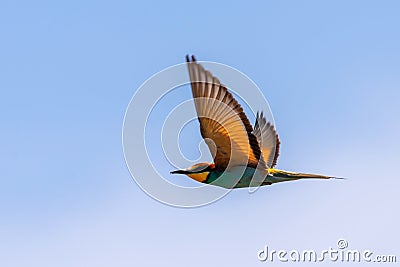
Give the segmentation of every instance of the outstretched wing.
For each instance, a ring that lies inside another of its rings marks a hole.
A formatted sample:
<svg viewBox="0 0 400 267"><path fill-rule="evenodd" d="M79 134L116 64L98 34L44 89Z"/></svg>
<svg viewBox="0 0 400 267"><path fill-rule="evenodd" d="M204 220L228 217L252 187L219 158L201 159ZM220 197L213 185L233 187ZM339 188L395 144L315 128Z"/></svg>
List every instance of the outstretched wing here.
<svg viewBox="0 0 400 267"><path fill-rule="evenodd" d="M257 138L259 144L261 148L262 153L268 167L272 168L276 165L279 154L280 141L275 129L273 125L269 122L267 122L262 112L260 114L257 112L256 120L253 133Z"/></svg>
<svg viewBox="0 0 400 267"><path fill-rule="evenodd" d="M195 106L200 124L201 135L205 140L214 158L215 167L223 171L228 166L242 166L247 164L248 166L266 168L257 139L253 133L253 129L246 116L242 108L225 86L221 84L219 80L197 63L193 55L190 61L189 56L186 56Z"/></svg>

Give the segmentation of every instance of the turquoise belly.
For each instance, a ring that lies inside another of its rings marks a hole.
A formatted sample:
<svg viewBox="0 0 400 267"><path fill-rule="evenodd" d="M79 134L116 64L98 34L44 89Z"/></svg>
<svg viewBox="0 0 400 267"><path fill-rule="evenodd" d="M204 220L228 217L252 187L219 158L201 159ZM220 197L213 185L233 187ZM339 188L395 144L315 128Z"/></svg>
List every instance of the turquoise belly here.
<svg viewBox="0 0 400 267"><path fill-rule="evenodd" d="M206 183L209 184L226 188L230 189L233 188L240 188L252 186L259 186L265 180L267 176L267 172L256 171L256 169L249 167L244 168L242 167L234 167L224 172L211 172L208 177Z"/></svg>

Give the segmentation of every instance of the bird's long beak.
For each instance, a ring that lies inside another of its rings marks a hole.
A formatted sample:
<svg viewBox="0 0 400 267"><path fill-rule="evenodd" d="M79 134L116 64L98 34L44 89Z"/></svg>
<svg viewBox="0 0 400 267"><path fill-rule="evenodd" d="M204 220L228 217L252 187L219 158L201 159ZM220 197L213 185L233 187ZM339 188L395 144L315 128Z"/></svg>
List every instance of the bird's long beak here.
<svg viewBox="0 0 400 267"><path fill-rule="evenodd" d="M184 174L191 173L189 171L185 170L176 170L174 171L169 172L172 174Z"/></svg>

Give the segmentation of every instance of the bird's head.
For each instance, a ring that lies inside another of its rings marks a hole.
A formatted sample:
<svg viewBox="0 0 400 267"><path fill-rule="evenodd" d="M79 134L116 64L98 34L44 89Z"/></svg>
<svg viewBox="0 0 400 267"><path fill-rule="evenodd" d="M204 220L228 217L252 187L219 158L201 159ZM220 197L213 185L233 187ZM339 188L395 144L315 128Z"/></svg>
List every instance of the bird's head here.
<svg viewBox="0 0 400 267"><path fill-rule="evenodd" d="M180 170L171 171L170 173L173 174L184 174L191 178L191 179L195 180L199 182L205 182L211 170L215 168L215 164L205 163L198 163L186 169Z"/></svg>

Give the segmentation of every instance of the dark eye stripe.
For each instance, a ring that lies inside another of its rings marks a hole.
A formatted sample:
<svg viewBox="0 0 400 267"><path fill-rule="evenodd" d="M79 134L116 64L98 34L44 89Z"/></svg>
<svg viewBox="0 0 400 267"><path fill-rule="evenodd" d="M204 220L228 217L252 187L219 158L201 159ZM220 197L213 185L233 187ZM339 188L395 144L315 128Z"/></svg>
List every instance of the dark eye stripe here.
<svg viewBox="0 0 400 267"><path fill-rule="evenodd" d="M211 171L210 165L205 168L201 169L197 171L188 171L191 173L200 173L207 172Z"/></svg>

